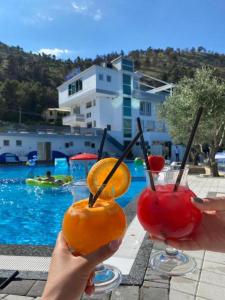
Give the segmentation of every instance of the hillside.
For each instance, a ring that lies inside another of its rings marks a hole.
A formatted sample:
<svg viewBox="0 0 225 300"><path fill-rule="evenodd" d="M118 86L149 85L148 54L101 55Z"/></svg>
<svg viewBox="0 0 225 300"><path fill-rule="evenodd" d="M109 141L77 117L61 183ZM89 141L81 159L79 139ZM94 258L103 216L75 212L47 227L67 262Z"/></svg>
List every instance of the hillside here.
<svg viewBox="0 0 225 300"><path fill-rule="evenodd" d="M18 111L22 111L22 120L26 123L31 123L42 122L41 114L43 110L49 107L57 107L58 104L56 87L62 83L66 75L74 68L78 67L83 70L94 64L99 64L104 61L109 61L124 53L113 53L102 56L97 56L93 60L88 58L84 59L77 57L73 62L69 59L64 61L48 55L28 53L24 52L22 48L18 47L10 47L0 42L0 120L14 122L18 122ZM202 46L197 49L184 50L169 48L164 50L160 49L153 49L150 47L146 50L138 50L132 51L127 55L134 59L136 70L140 70L146 74L166 81L175 83L184 76L193 76L194 70L199 67L207 65L216 68L216 72L218 76L225 78L225 54L220 54L207 52Z"/></svg>

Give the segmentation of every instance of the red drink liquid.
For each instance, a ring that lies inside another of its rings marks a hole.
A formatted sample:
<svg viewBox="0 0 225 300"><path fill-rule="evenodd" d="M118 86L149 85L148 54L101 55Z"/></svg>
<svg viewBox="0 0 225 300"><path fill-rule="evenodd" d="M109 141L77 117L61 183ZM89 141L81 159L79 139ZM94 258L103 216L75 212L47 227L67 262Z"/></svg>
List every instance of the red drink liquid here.
<svg viewBox="0 0 225 300"><path fill-rule="evenodd" d="M201 220L202 214L191 202L191 198L196 196L191 190L183 186L179 186L177 191L173 193L174 184L168 184L164 185L156 185L156 191L152 191L150 188L146 188L139 197L137 208L137 215L140 222L146 231L159 238L160 239L179 239L190 235L197 227Z"/></svg>

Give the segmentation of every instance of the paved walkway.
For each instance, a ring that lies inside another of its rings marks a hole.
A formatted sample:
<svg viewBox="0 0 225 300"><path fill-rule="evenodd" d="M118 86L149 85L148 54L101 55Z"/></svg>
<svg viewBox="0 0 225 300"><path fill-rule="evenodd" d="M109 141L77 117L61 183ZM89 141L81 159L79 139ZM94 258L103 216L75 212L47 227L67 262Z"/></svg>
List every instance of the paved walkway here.
<svg viewBox="0 0 225 300"><path fill-rule="evenodd" d="M144 275L144 279L141 284L131 285L127 284L121 286L110 295L97 298L103 300L160 300L201 300L205 299L212 300L220 300L225 299L225 254L205 251L199 251L195 252L186 252L196 259L198 267L196 272L186 276L168 278L157 273L150 268L146 266L146 270ZM14 280L4 289L0 291L0 299L9 300L27 300L40 299L45 284L45 280ZM189 184L191 189L200 197L219 195L221 194L225 195L225 178L204 178L197 176L189 176ZM152 252L165 247L163 244L155 243ZM151 247L151 242L146 240L146 246ZM82 299L90 299L87 296Z"/></svg>

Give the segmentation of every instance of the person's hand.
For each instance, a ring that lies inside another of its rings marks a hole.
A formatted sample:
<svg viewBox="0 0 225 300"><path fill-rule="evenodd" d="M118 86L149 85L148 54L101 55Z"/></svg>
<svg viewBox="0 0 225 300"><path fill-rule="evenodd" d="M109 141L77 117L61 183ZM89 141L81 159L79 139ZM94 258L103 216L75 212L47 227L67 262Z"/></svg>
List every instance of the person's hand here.
<svg viewBox="0 0 225 300"><path fill-rule="evenodd" d="M193 204L203 212L202 220L199 226L193 234L185 239L179 240L166 240L167 244L175 248L183 250L206 250L220 252L225 252L225 197L217 198L210 198L202 199L196 198L192 199Z"/></svg>
<svg viewBox="0 0 225 300"><path fill-rule="evenodd" d="M55 248L53 253L48 276L48 279L43 293L42 300L78 300L82 295L84 291L89 295L94 292L94 285L92 281L94 274L95 266L108 258L114 254L118 249L121 243L121 240L112 241L112 242L100 248L96 251L90 254L83 256L75 256L70 252L66 243L63 237L62 233L59 233Z"/></svg>

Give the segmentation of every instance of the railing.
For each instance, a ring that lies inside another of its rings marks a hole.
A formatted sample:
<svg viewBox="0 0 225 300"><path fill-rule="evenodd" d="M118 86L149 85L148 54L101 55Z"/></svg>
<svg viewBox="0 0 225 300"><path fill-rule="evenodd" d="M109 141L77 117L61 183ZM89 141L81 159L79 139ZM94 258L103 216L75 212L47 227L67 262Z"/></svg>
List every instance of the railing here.
<svg viewBox="0 0 225 300"><path fill-rule="evenodd" d="M77 135L95 136L102 135L103 130L99 128L93 128L77 127L73 127L72 130L72 134Z"/></svg>
<svg viewBox="0 0 225 300"><path fill-rule="evenodd" d="M134 89L132 93L132 97L139 99L146 100L144 99L148 100L149 98L149 93L145 91L143 91L139 89Z"/></svg>
<svg viewBox="0 0 225 300"><path fill-rule="evenodd" d="M73 123L80 122L85 122L85 118L84 114L74 114L67 116L62 119L63 120L63 124L67 125L71 125L69 124L73 125Z"/></svg>
<svg viewBox="0 0 225 300"><path fill-rule="evenodd" d="M150 124L146 125L147 124L144 124L143 129L144 131L149 132L164 132L164 133L168 131L165 123L164 122L152 120Z"/></svg>
<svg viewBox="0 0 225 300"><path fill-rule="evenodd" d="M113 137L109 134L107 132L107 140L112 144L118 149L121 151L123 150L123 145L120 143Z"/></svg>

